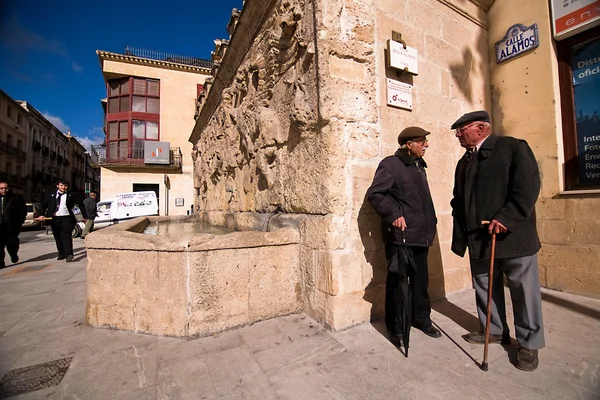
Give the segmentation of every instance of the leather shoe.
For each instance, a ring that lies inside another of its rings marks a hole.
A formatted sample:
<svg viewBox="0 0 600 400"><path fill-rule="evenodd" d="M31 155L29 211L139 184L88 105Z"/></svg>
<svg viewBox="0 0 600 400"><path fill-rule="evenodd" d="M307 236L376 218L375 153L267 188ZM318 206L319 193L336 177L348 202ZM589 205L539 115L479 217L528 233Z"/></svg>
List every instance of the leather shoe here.
<svg viewBox="0 0 600 400"><path fill-rule="evenodd" d="M11 258L11 262L13 263L17 263L19 262L19 258L18 255L11 255L10 258Z"/></svg>
<svg viewBox="0 0 600 400"><path fill-rule="evenodd" d="M519 369L525 371L531 371L535 370L538 366L539 361L538 356L538 350L527 349L527 348L520 346L517 353L517 359L515 365Z"/></svg>
<svg viewBox="0 0 600 400"><path fill-rule="evenodd" d="M442 337L442 335L440 331L435 327L432 325L429 326L425 328L417 328L427 335L433 338L438 338Z"/></svg>
<svg viewBox="0 0 600 400"><path fill-rule="evenodd" d="M74 260L74 256L72 255L70 255L66 257L66 262L73 262Z"/></svg>
<svg viewBox="0 0 600 400"><path fill-rule="evenodd" d="M467 343L476 344L485 344L485 332L472 332L462 336ZM505 344L507 345L511 343L510 334L497 335L489 333L489 344Z"/></svg>
<svg viewBox="0 0 600 400"><path fill-rule="evenodd" d="M61 260L65 259L65 256L61 255L60 254L57 258L57 260Z"/></svg>
<svg viewBox="0 0 600 400"><path fill-rule="evenodd" d="M389 331L388 332L388 337L390 341L394 346L398 348L403 347L403 338L401 334L396 334L395 332Z"/></svg>

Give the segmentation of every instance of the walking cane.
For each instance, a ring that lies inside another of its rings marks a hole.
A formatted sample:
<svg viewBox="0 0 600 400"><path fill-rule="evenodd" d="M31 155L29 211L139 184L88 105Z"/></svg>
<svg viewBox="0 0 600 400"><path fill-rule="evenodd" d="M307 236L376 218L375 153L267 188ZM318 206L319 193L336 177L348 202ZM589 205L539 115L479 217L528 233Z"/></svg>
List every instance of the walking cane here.
<svg viewBox="0 0 600 400"><path fill-rule="evenodd" d="M489 268L488 289L487 310L486 320L485 335L484 350L483 361L481 367L482 371L488 371L488 352L490 329L491 322L492 304L492 293L493 287L494 267L495 249L496 239L496 233L492 232L491 235L490 263ZM489 221L481 221L485 222L489 223Z"/></svg>

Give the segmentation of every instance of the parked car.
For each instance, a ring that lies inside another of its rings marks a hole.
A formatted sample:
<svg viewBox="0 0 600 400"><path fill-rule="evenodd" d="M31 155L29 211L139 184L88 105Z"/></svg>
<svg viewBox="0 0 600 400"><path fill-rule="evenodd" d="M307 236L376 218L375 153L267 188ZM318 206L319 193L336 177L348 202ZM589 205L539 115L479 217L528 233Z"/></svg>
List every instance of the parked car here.
<svg viewBox="0 0 600 400"><path fill-rule="evenodd" d="M34 219L40 216L39 212L41 204L39 203L26 203L27 211L27 215L25 220L22 225L22 229L40 229L44 227L44 222Z"/></svg>

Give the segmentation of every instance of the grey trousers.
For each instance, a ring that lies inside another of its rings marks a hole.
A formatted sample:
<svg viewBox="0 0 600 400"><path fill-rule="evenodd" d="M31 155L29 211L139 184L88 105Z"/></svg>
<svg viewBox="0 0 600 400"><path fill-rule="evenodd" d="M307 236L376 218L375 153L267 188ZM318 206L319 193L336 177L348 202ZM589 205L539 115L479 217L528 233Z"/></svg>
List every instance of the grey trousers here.
<svg viewBox="0 0 600 400"><path fill-rule="evenodd" d="M494 270L492 310L490 333L496 335L509 332L508 325L506 321L506 309L502 273L506 275L511 298L513 305L514 322L517 342L522 346L529 349L542 349L545 345L540 287L539 280L537 254L530 256L508 259L495 259ZM470 260L473 283L475 289L477 309L482 332L485 328L487 309L487 299L489 264L489 259L479 259L471 258Z"/></svg>

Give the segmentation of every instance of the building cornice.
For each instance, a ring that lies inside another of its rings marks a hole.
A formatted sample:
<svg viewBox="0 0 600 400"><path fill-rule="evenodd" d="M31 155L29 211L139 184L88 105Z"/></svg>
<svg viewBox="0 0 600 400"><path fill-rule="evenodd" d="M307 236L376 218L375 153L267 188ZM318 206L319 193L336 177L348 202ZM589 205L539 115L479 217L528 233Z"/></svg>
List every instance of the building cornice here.
<svg viewBox="0 0 600 400"><path fill-rule="evenodd" d="M105 61L113 61L131 64L148 66L150 67L177 70L186 72L204 74L208 75L212 72L210 68L188 65L167 61L157 60L130 55L126 55L99 50L96 50L101 66L101 68L104 72L103 63Z"/></svg>

